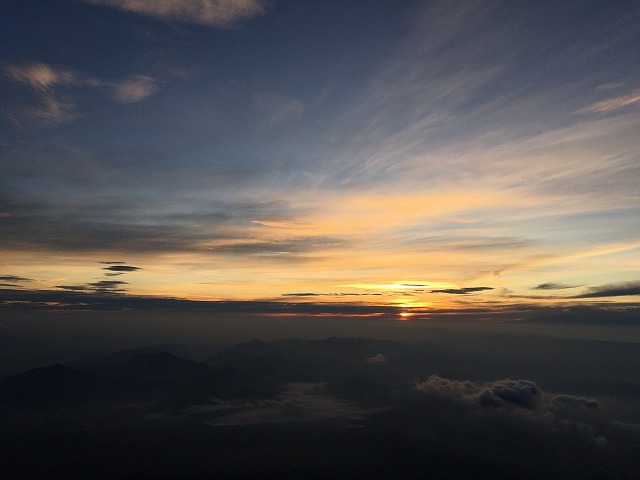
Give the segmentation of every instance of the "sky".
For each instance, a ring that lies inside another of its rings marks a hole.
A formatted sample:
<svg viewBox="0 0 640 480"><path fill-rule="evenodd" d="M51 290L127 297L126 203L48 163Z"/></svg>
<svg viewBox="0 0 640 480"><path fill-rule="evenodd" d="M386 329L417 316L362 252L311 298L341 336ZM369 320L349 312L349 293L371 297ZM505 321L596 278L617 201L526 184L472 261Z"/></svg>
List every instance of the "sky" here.
<svg viewBox="0 0 640 480"><path fill-rule="evenodd" d="M2 307L42 305L64 309L99 305L125 309L154 299L161 306L184 306L196 300L248 305L266 313L281 305L304 311L358 314L397 312L412 314L509 311L513 319L527 305L555 308L589 305L639 311L640 291L640 9L635 1L583 1L555 2L343 0L13 0L0 2L0 297Z"/></svg>

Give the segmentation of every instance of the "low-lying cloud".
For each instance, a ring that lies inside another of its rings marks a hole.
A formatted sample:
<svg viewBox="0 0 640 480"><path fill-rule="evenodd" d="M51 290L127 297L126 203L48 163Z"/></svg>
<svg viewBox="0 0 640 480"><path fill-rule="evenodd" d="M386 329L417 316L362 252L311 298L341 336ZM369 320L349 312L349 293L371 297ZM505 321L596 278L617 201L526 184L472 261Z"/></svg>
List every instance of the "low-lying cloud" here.
<svg viewBox="0 0 640 480"><path fill-rule="evenodd" d="M186 411L197 413L208 410L217 415L206 422L211 425L246 425L320 421L334 419L342 419L348 421L358 420L373 410L355 406L341 399L336 398L327 394L324 383L291 383L286 385L283 391L274 399L259 399L248 402L215 402L209 410L204 406ZM228 415L218 415L223 412Z"/></svg>
<svg viewBox="0 0 640 480"><path fill-rule="evenodd" d="M545 409L553 409L557 407L570 408L579 408L584 407L590 409L602 407L597 400L584 397L566 394L559 394L555 395L543 393L536 383L530 380L520 380L504 379L481 383L465 380L461 381L444 378L437 375L432 375L425 380L416 383L415 387L420 393L442 396L454 401L469 404L474 404L486 407L520 407L530 409L540 408Z"/></svg>
<svg viewBox="0 0 640 480"><path fill-rule="evenodd" d="M529 408L533 408L541 395L541 391L534 382L527 380L514 380L508 379L478 384L468 381L459 381L443 378L436 375L432 375L424 381L416 384L416 390L423 392L444 395L452 399L469 403L475 403L485 406L517 406Z"/></svg>
<svg viewBox="0 0 640 480"><path fill-rule="evenodd" d="M371 364L377 364L386 362L386 359L384 355L380 353L377 354L369 358L368 357L366 361Z"/></svg>

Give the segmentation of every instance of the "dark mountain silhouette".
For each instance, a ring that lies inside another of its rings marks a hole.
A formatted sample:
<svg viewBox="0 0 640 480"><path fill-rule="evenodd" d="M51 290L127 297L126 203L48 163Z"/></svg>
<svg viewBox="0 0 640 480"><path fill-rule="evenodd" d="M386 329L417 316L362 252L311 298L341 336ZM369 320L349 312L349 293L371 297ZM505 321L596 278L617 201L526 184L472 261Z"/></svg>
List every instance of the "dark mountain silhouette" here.
<svg viewBox="0 0 640 480"><path fill-rule="evenodd" d="M115 384L107 379L91 374L72 369L61 364L56 364L51 366L34 369L21 374L4 379L0 381L0 403L16 409L59 408L73 407L86 402L94 402L113 398Z"/></svg>
<svg viewBox="0 0 640 480"><path fill-rule="evenodd" d="M197 403L205 403L214 398L238 398L270 396L277 392L279 383L262 374L258 375L254 372L246 372L227 365L209 365L180 358L165 351L133 356L125 361L99 365L87 368L91 372L107 378L135 383L138 387L140 395L148 399L154 398L163 404L179 407Z"/></svg>
<svg viewBox="0 0 640 480"><path fill-rule="evenodd" d="M302 381L307 382L348 380L356 376L380 378L386 376L389 382L392 376L391 368L406 364L411 365L417 353L406 345L395 342L354 338L342 338L332 337L324 340L293 339L270 342L263 342L256 340L236 345L220 353L206 358L205 362L212 365L219 364L227 364L246 372L254 372L284 381ZM395 366L389 367L379 364L375 370L366 360L380 353L391 357Z"/></svg>
<svg viewBox="0 0 640 480"><path fill-rule="evenodd" d="M606 407L586 408L589 398L565 394L566 403L554 402L557 395L540 383L543 400L526 409L513 402L486 405L478 401L493 392L508 394L505 389L529 387L533 382L504 380L509 373L515 378L538 379L526 373L546 344L548 357L536 360L543 376L551 359L560 371L561 347L573 356L583 343L530 339L531 348L521 348L508 336L491 336L479 345L460 334L453 342L409 344L353 338L295 339L270 342L250 341L206 357L206 362L192 361L156 346L89 357L73 363L74 368L59 364L35 369L0 381L0 475L9 478L287 478L381 479L386 478L525 478L635 478L629 474L637 471L638 423L633 409L627 410L626 417L607 417ZM626 381L637 364L637 352L630 347L598 344L603 353L620 352L631 370L607 381ZM587 379L600 372L599 366L580 375ZM626 396L638 395L628 381ZM488 344L494 356L481 357ZM436 381L417 383L433 373ZM564 376L565 387L576 382ZM577 361L567 357L564 362L575 365Z"/></svg>
<svg viewBox="0 0 640 480"><path fill-rule="evenodd" d="M258 381L269 379L273 382L281 383L288 381L313 381L318 379L317 367L315 363L308 360L297 351L285 345L274 342L264 342L257 340L236 345L218 354L205 358L206 363L213 365L229 365Z"/></svg>
<svg viewBox="0 0 640 480"><path fill-rule="evenodd" d="M69 367L85 370L97 367L102 365L113 364L124 362L138 356L163 352L171 354L179 358L189 360L200 359L218 352L223 348L209 345L162 344L149 346L106 353L90 355L68 363Z"/></svg>
<svg viewBox="0 0 640 480"><path fill-rule="evenodd" d="M157 352L153 353L142 354L121 362L100 365L89 369L91 371L106 377L129 379L148 384L155 384L176 385L188 383L209 373L211 368L203 363L194 362L180 358L166 352Z"/></svg>

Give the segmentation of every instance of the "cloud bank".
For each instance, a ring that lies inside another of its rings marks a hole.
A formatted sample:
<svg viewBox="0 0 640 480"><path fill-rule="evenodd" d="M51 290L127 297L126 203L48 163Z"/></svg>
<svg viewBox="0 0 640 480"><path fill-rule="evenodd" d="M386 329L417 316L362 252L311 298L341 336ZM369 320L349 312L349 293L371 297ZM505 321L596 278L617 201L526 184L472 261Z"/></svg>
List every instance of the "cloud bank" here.
<svg viewBox="0 0 640 480"><path fill-rule="evenodd" d="M589 288L589 292L574 296L573 298L589 298L608 297L631 296L640 295L640 281L636 281L632 282L624 282L593 287Z"/></svg>

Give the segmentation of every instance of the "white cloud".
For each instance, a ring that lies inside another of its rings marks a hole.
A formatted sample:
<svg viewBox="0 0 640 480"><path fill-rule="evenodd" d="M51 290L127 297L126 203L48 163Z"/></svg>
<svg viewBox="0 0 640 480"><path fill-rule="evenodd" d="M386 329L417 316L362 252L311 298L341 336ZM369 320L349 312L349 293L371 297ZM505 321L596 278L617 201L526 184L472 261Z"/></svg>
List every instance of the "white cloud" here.
<svg viewBox="0 0 640 480"><path fill-rule="evenodd" d="M231 26L244 19L263 14L265 10L265 0L259 0L85 0L92 4L109 6L146 15L162 18L171 19L208 25L226 27Z"/></svg>
<svg viewBox="0 0 640 480"><path fill-rule="evenodd" d="M34 88L40 90L45 90L56 84L71 84L77 81L74 73L68 70L51 66L41 63L32 63L21 65L4 65L3 69L6 75L16 81L28 84Z"/></svg>
<svg viewBox="0 0 640 480"><path fill-rule="evenodd" d="M4 64L0 65L1 70L7 78L31 88L36 94L36 98L28 105L21 106L15 113L15 123L20 124L19 117L50 122L62 122L72 120L78 116L74 111L73 104L60 95L58 87L85 87L112 90L115 99L123 103L136 103L144 100L155 93L158 89L156 80L150 76L142 75L134 75L122 81L113 81L96 78L79 71L75 71L62 67L35 62L19 64Z"/></svg>
<svg viewBox="0 0 640 480"><path fill-rule="evenodd" d="M136 103L145 99L154 94L157 90L157 85L152 77L141 75L135 75L129 79L117 84L115 88L115 97L120 101L124 103Z"/></svg>
<svg viewBox="0 0 640 480"><path fill-rule="evenodd" d="M367 362L373 364L382 363L386 361L384 355L379 353L374 356L367 358Z"/></svg>

